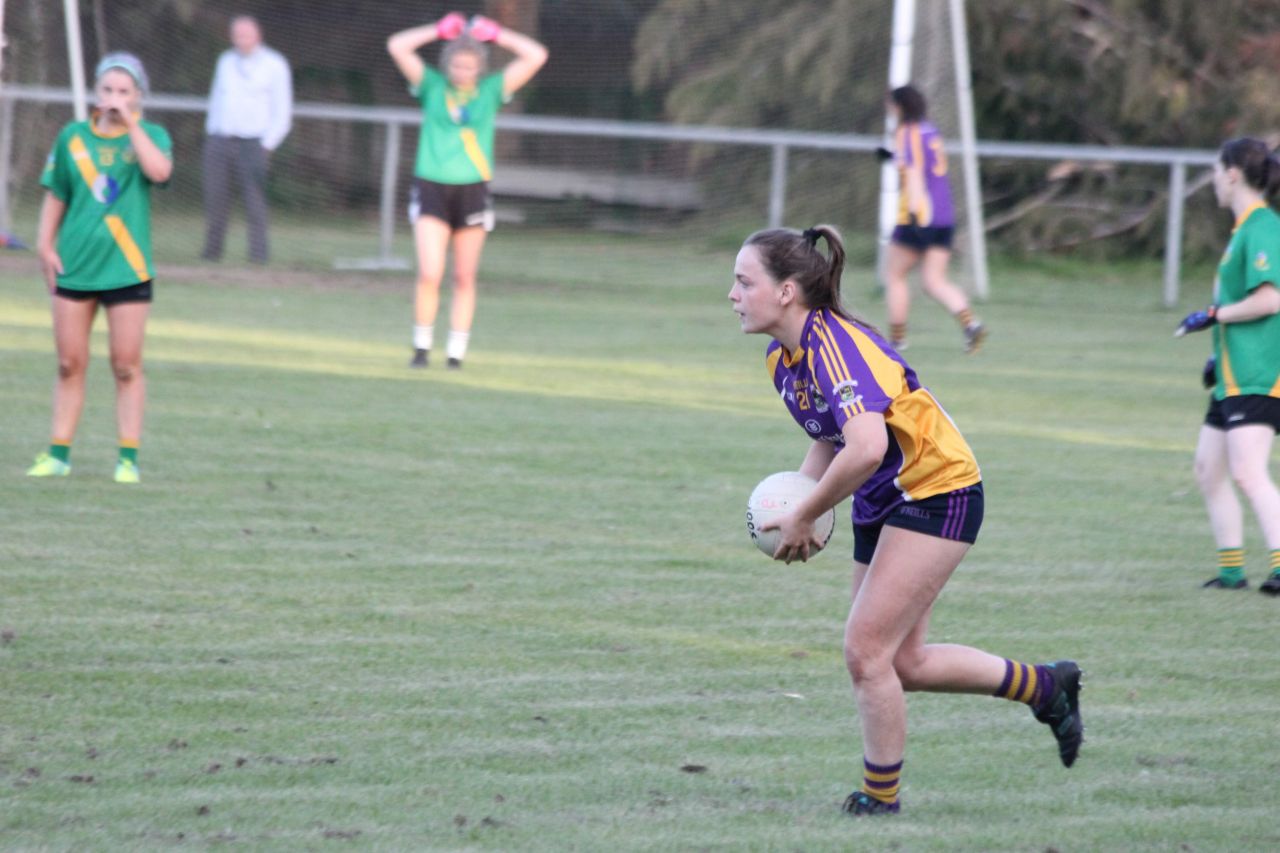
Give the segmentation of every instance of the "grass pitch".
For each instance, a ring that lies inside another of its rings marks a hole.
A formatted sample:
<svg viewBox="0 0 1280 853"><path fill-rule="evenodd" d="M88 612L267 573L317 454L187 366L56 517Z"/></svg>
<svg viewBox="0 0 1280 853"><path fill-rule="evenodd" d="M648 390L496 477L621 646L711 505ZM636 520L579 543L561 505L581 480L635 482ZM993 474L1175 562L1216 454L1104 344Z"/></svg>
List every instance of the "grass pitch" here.
<svg viewBox="0 0 1280 853"><path fill-rule="evenodd" d="M29 482L21 471L46 440L53 361L45 298L30 266L7 260L0 295L0 433L8 450L0 485L0 848L114 850L228 843L245 849L1276 850L1274 812L1280 680L1272 650L1280 603L1249 593L1201 593L1214 553L1189 463L1205 399L1197 384L1207 338L1170 339L1178 315L1159 311L1155 268L995 268L988 349L964 359L958 332L935 304L918 302L908 356L974 445L985 475L989 511L980 541L939 600L931 635L1027 660L1075 656L1086 670L1087 743L1074 769L1060 767L1050 734L1020 706L987 697L913 695L901 818L852 822L837 809L861 773L856 717L839 651L852 535L842 521L830 549L807 565L771 565L751 547L742 521L746 496L762 475L798 464L806 441L777 402L762 368L763 339L741 337L726 302L732 255L646 240L499 231L487 254L472 356L462 372L409 372L407 278L286 275L269 287L210 268L162 271L146 349L150 395L140 488L115 486L112 392L100 330L70 479ZM871 320L884 319L863 273L846 290ZM1260 581L1266 559L1251 527L1249 576Z"/></svg>

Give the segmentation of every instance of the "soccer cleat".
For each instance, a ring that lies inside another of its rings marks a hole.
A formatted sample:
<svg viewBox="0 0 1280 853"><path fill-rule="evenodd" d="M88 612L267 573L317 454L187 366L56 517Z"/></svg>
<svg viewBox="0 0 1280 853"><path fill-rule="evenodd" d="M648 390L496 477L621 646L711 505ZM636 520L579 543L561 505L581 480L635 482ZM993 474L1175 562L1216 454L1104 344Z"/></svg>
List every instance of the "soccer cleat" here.
<svg viewBox="0 0 1280 853"><path fill-rule="evenodd" d="M413 356L409 365L412 368L427 368L429 359L429 350L420 348L416 348Z"/></svg>
<svg viewBox="0 0 1280 853"><path fill-rule="evenodd" d="M842 812L855 816L885 815L898 814L901 805L896 800L892 803L886 803L873 797L863 791L859 790L853 792L847 797L842 806Z"/></svg>
<svg viewBox="0 0 1280 853"><path fill-rule="evenodd" d="M47 452L42 452L36 457L33 465L27 470L26 475L32 477L63 477L69 475L71 470L70 464L52 456Z"/></svg>
<svg viewBox="0 0 1280 853"><path fill-rule="evenodd" d="M966 353L971 354L975 353L979 351L987 335L986 327L980 322L976 322L965 328L964 333L966 344Z"/></svg>
<svg viewBox="0 0 1280 853"><path fill-rule="evenodd" d="M114 474L114 481L117 483L130 484L136 484L140 483L140 472L138 466L132 460L126 459L119 459Z"/></svg>
<svg viewBox="0 0 1280 853"><path fill-rule="evenodd" d="M462 368L462 360L457 358L449 357L446 366L448 370L458 370Z"/></svg>
<svg viewBox="0 0 1280 853"><path fill-rule="evenodd" d="M1259 591L1265 594L1273 596L1280 596L1280 570L1276 570L1259 586Z"/></svg>
<svg viewBox="0 0 1280 853"><path fill-rule="evenodd" d="M1036 720L1049 726L1057 741L1061 762L1067 767L1071 767L1075 760L1083 740L1084 727L1079 709L1079 698L1081 673L1077 664L1073 661L1065 660L1044 665L1051 670L1054 683L1053 691L1038 708L1032 709Z"/></svg>
<svg viewBox="0 0 1280 853"><path fill-rule="evenodd" d="M1248 587L1247 579L1243 578L1235 582L1225 582L1220 576L1216 576L1202 584L1201 589L1229 589L1233 590L1244 589ZM1269 579L1269 582L1273 579Z"/></svg>

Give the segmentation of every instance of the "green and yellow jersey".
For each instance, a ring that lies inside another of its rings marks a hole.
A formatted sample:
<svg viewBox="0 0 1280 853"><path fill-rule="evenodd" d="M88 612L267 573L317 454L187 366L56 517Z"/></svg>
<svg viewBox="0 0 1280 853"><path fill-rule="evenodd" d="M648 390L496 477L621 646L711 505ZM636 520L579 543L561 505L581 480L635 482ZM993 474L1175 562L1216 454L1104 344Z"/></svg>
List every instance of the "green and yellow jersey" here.
<svg viewBox="0 0 1280 853"><path fill-rule="evenodd" d="M1213 393L1217 400L1232 396L1253 395L1280 397L1280 314L1241 323L1220 324L1213 327L1213 340L1218 369L1218 381ZM1215 284L1214 302L1220 306L1240 302L1265 282L1280 286L1280 217L1266 205L1258 204L1241 213L1220 263Z"/></svg>
<svg viewBox="0 0 1280 853"><path fill-rule="evenodd" d="M104 136L90 121L70 123L62 129L48 158L40 183L68 207L58 232L56 248L65 270L57 276L57 284L64 288L89 291L114 289L154 279L154 269L151 258L150 201L151 181L143 174L126 131ZM144 132L166 156L171 156L173 146L168 132L158 124L142 121Z"/></svg>
<svg viewBox="0 0 1280 853"><path fill-rule="evenodd" d="M492 177L493 147L496 117L505 101L503 74L493 73L482 77L473 91L463 93L451 86L444 74L428 65L416 93L424 110L414 175L422 179L444 184L466 184L491 181Z"/></svg>

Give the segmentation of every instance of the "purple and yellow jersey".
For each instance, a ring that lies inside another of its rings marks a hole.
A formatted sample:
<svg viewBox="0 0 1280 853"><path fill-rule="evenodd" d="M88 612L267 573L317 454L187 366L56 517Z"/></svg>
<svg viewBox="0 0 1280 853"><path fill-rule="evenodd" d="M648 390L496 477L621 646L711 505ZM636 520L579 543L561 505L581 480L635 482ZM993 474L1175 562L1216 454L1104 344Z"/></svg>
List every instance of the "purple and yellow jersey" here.
<svg viewBox="0 0 1280 853"><path fill-rule="evenodd" d="M838 453L844 446L842 427L852 417L870 411L884 415L889 445L881 465L853 496L853 520L856 525L878 522L899 504L950 492L980 482L981 474L971 449L938 401L919 382L912 368L879 335L824 308L811 312L802 333L799 350L790 354L775 340L767 348L766 361L768 371L789 412L813 440L833 443Z"/></svg>
<svg viewBox="0 0 1280 853"><path fill-rule="evenodd" d="M943 139L936 127L928 122L901 124L895 132L895 162L900 174L899 209L897 225L909 225L912 212L916 217L916 224L922 227L952 227L955 223L954 212L948 178L948 168ZM923 209L910 210L907 189L907 173L917 171L922 175L924 192Z"/></svg>

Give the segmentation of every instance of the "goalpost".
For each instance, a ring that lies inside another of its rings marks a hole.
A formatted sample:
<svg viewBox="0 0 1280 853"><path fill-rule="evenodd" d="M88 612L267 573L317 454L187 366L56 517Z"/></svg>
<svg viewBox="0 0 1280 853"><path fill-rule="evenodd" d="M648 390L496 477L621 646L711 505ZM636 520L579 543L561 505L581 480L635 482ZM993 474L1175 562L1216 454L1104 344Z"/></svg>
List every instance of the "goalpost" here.
<svg viewBox="0 0 1280 853"><path fill-rule="evenodd" d="M960 277L979 299L988 297L989 289L985 235L980 186L967 33L963 0L895 0L888 74L889 89L912 83L924 93L930 105L930 118L947 139L960 138L960 186L953 186L952 191L963 190L964 207L957 206L957 235L966 238L957 255ZM887 161L881 169L881 196L879 216L881 272L890 236L897 218L899 179L895 166ZM896 122L886 113L885 146L892 147ZM951 76L955 87L947 86L946 76ZM937 31L946 28L949 39Z"/></svg>

